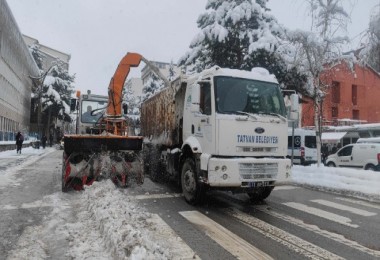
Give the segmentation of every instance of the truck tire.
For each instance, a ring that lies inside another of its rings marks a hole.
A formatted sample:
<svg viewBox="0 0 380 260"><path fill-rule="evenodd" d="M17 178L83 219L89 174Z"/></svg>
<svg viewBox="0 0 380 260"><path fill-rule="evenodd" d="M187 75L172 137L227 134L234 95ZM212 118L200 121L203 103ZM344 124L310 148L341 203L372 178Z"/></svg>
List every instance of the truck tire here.
<svg viewBox="0 0 380 260"><path fill-rule="evenodd" d="M184 163L182 167L181 174L181 185L184 197L187 202L192 205L200 204L203 202L205 194L204 188L202 184L198 181L198 174L197 174L194 160L191 158L187 158Z"/></svg>
<svg viewBox="0 0 380 260"><path fill-rule="evenodd" d="M271 193L274 188L274 186L268 186L270 187L266 187L260 188L256 190L251 192L247 192L247 193L250 198L251 202L259 202L267 198Z"/></svg>

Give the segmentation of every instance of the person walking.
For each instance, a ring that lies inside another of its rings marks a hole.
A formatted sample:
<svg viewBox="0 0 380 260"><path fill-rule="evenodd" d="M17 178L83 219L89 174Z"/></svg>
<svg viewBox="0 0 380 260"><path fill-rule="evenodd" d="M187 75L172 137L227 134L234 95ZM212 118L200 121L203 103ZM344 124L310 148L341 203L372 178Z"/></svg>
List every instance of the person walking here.
<svg viewBox="0 0 380 260"><path fill-rule="evenodd" d="M49 144L51 148L53 144L53 136L54 135L50 134L49 139Z"/></svg>
<svg viewBox="0 0 380 260"><path fill-rule="evenodd" d="M45 136L44 134L41 140L43 149L45 149L47 140L46 134Z"/></svg>
<svg viewBox="0 0 380 260"><path fill-rule="evenodd" d="M20 133L22 132L18 132L16 135L16 143L17 153L20 153L21 155L22 146L24 139L23 135Z"/></svg>

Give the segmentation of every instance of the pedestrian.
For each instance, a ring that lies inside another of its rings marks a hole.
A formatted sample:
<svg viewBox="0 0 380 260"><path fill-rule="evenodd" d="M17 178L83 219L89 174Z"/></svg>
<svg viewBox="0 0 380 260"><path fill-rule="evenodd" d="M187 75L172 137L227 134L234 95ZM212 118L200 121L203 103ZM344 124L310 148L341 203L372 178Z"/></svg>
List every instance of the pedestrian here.
<svg viewBox="0 0 380 260"><path fill-rule="evenodd" d="M51 134L50 133L49 140L50 147L52 147L53 139L53 135Z"/></svg>
<svg viewBox="0 0 380 260"><path fill-rule="evenodd" d="M337 151L338 150L336 144L334 144L332 148L332 154L335 154Z"/></svg>
<svg viewBox="0 0 380 260"><path fill-rule="evenodd" d="M325 164L328 154L329 153L328 148L326 143L325 142L322 146L321 151L322 159L322 163Z"/></svg>
<svg viewBox="0 0 380 260"><path fill-rule="evenodd" d="M22 134L20 133L22 132L18 132L16 135L16 143L17 153L20 153L21 154L22 145L24 140L24 138Z"/></svg>
<svg viewBox="0 0 380 260"><path fill-rule="evenodd" d="M43 149L45 149L47 140L46 134L45 136L44 134L41 140Z"/></svg>

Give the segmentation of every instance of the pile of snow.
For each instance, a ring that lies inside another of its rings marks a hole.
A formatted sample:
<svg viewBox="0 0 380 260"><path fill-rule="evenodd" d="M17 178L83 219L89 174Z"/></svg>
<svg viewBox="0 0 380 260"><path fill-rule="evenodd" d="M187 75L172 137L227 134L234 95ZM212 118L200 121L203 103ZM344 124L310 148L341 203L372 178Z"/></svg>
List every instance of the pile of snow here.
<svg viewBox="0 0 380 260"><path fill-rule="evenodd" d="M53 208L52 212L44 218L44 222L38 226L28 226L20 237L14 250L9 253L8 259L54 259L59 253L62 258L73 259L175 259L180 256L172 256L178 243L160 238L160 225L155 214L148 213L135 199L125 194L114 185L112 181L95 182L92 186L86 187L85 192L63 193L59 192L46 196L40 201L32 203L33 205L48 206ZM176 237L173 233L170 237Z"/></svg>
<svg viewBox="0 0 380 260"><path fill-rule="evenodd" d="M101 252L106 252L114 259L170 259L171 255L165 247L159 244L161 242L153 239L156 228L151 214L146 212L146 210L140 206L131 197L127 196L109 180L102 182L96 182L85 190L77 201L80 205L84 205L82 210L77 213L76 222L65 224L61 231L70 242L70 251L67 256L83 259L91 259L96 258L99 254L94 248L102 249ZM90 240L87 238L95 238Z"/></svg>
<svg viewBox="0 0 380 260"><path fill-rule="evenodd" d="M310 186L322 190L328 190L346 194L346 195L375 200L380 200L380 172L359 169L343 168L336 168L326 167L322 165L319 168L316 164L309 166L293 166L291 182L294 184Z"/></svg>

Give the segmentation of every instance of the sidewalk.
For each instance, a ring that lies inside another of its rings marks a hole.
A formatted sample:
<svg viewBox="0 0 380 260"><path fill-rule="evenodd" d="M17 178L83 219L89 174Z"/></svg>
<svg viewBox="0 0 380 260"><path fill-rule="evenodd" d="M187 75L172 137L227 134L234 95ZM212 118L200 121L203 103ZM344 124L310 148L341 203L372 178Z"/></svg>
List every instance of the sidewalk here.
<svg viewBox="0 0 380 260"><path fill-rule="evenodd" d="M57 151L57 149L53 147L49 147L44 149L35 149L31 147L26 147L28 148L23 148L21 154L17 154L16 149L0 152L0 188L1 188L10 184L16 184L16 181L14 177L14 173L18 171L21 168L36 161L42 157L40 156L44 156L52 152Z"/></svg>

